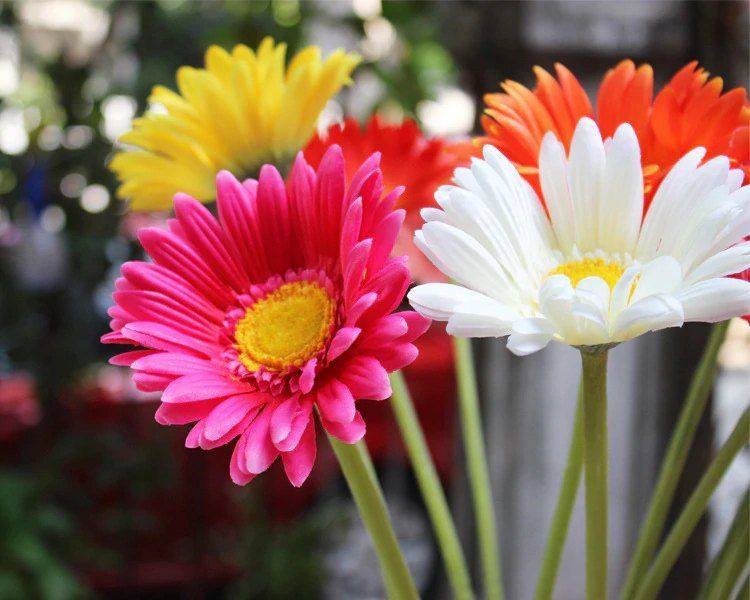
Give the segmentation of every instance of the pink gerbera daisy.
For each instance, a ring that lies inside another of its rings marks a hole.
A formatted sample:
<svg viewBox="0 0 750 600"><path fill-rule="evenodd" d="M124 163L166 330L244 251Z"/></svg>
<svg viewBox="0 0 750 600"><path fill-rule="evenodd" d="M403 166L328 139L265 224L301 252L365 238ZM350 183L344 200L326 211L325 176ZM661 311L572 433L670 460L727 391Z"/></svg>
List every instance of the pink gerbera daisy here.
<svg viewBox="0 0 750 600"><path fill-rule="evenodd" d="M138 237L154 262L126 262L114 294L116 304L110 311L112 332L102 337L105 343L132 344L145 348L118 355L112 362L132 367L136 384L142 390L163 392L156 418L160 424L195 424L186 438L186 447L209 449L237 440L229 465L233 482L243 485L268 468L280 453L289 482L298 487L308 477L316 456L315 407L326 432L349 444L362 438L366 427L354 401L361 399L384 400L391 395L388 373L409 364L418 354L412 342L428 327L428 321L412 311L392 313L401 302L410 281L405 258L390 258L405 212L392 209L402 189L397 189L381 198L383 188L377 153L364 162L346 187L346 166L339 146L332 146L314 171L299 154L286 185L274 167L263 166L258 180L239 182L226 171L217 176L218 221L197 200L178 193L174 200L176 218L169 223L169 231L148 227Z"/></svg>

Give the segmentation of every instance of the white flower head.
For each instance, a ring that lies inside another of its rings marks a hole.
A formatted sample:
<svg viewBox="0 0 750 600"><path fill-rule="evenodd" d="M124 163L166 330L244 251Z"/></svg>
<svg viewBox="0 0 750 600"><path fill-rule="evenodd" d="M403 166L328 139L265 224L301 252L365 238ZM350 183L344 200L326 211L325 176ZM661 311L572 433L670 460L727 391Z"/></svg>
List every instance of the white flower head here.
<svg viewBox="0 0 750 600"><path fill-rule="evenodd" d="M427 317L446 322L449 334L465 337L509 336L508 347L519 356L535 352L554 340L579 347L615 344L650 331L677 326L690 321L714 322L750 313L750 283L727 276L750 267L750 242L742 242L750 233L750 186L741 187L742 171L730 170L728 158L718 157L700 165L706 151L698 147L683 157L664 178L644 218L643 181L638 140L630 124L621 125L605 143L595 123L587 117L578 123L567 158L563 146L551 132L544 137L538 161L544 205L501 152L489 145L483 148L484 160L474 159L471 168L456 169L453 185L440 187L435 196L441 209L427 209L421 213L426 222L415 237L417 246L456 284L432 283L415 287L408 296L413 307Z"/></svg>

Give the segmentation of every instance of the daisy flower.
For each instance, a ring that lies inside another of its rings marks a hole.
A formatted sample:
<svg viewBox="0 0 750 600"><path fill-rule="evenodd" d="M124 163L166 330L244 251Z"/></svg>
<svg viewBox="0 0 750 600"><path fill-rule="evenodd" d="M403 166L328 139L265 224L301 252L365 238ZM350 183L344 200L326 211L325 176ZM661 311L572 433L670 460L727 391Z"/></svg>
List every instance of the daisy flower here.
<svg viewBox="0 0 750 600"><path fill-rule="evenodd" d="M745 89L737 88L722 95L723 81L718 77L708 80L709 74L694 62L687 64L653 99L653 71L649 64L637 68L631 60L625 60L607 72L598 91L595 117L603 137L611 137L619 125L629 122L638 137L642 155L647 207L657 185L675 162L698 145L706 148L706 159L721 155L728 156L733 165L743 169L746 183L750 175L750 114ZM569 151L575 125L584 117L594 118L595 111L585 91L572 73L558 62L555 67L557 78L538 66L533 69L538 82L533 91L514 81L506 81L501 84L503 92L484 95L487 107L481 121L486 135L477 140L478 144L492 144L502 151L539 193L538 160L542 140L547 132L553 132Z"/></svg>
<svg viewBox="0 0 750 600"><path fill-rule="evenodd" d="M750 233L750 186L742 187L743 171L731 168L727 157L716 157L701 165L706 151L698 147L679 160L664 179L643 219L644 194L639 145L634 128L627 124L620 126L605 144L595 122L584 117L574 130L569 153L553 133L544 135L539 158L539 178L548 215L538 197L509 160L493 146L484 146L484 160L475 159L470 169L462 168L455 171L455 185L445 186L435 194L440 208L422 211L426 222L416 234L416 245L456 284L434 283L416 287L408 294L412 306L427 317L448 322L448 333L464 337L509 336L508 347L519 356L535 352L554 340L578 347L609 346L654 330L694 321L716 322L750 312L750 282L727 276L750 267L750 243L741 241Z"/></svg>
<svg viewBox="0 0 750 600"><path fill-rule="evenodd" d="M356 119L350 117L340 124L333 124L321 135L315 135L304 149L305 156L312 166L317 165L330 144L338 144L342 149L348 165L357 165L374 152L380 152L385 187L405 186L405 190L398 203L398 207L406 210L406 218L396 243L395 253L408 255L411 274L418 281L431 281L444 279L441 273L431 265L413 245L413 233L420 224L419 210L427 206L434 206L434 192L441 185L449 182L454 169L458 166L468 163L469 158L461 144L452 143L440 137L425 138L416 122L407 118L399 124L387 124L380 116L374 115L365 126L361 127Z"/></svg>
<svg viewBox="0 0 750 600"><path fill-rule="evenodd" d="M180 193L174 198L175 217L167 230L149 227L140 232L140 241L154 262L126 262L115 288L111 328L102 341L142 347L113 358L114 364L130 366L140 390L163 392L156 418L160 424L195 424L186 438L186 446L208 449L236 441L229 468L233 482L243 485L268 468L280 454L290 482L299 487L309 475L316 455L315 408L327 433L350 444L364 436L365 424L355 404L358 399L384 400L392 395L388 374L410 363L418 352L412 343L427 327L430 321L411 311L392 313L400 304L410 281L405 259L390 257L405 212L393 209L401 190L397 189L381 198L382 180L377 154L364 161L346 186L346 167L340 148L334 146L325 153L316 172L300 154L285 185L275 167L263 166L258 179L241 183L226 171L217 176L218 221L197 200Z"/></svg>
<svg viewBox="0 0 750 600"><path fill-rule="evenodd" d="M337 50L323 61L319 47L305 47L285 66L286 44L275 45L271 38L265 38L256 52L244 45L237 45L230 53L217 46L211 46L206 52L204 69L181 67L176 76L179 93L160 86L154 88L149 99L152 109L134 121L132 130L119 139L126 146L111 160L110 167L121 183L117 195L131 202L133 210L163 210L171 207L171 199L176 192L186 192L203 202L215 199L215 176L221 170L227 170L241 178L256 174L259 166L267 162L281 163L290 160L313 135L319 114L329 99L345 85L351 83L350 74L359 61L359 56Z"/></svg>

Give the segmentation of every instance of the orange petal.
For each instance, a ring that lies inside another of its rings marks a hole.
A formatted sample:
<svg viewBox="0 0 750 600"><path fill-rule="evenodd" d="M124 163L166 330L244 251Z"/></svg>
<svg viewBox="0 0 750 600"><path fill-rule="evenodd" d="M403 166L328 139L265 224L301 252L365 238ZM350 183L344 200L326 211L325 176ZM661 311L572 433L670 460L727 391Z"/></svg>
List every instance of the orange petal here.
<svg viewBox="0 0 750 600"><path fill-rule="evenodd" d="M671 87L667 86L656 96L652 109L651 122L651 127L658 143L671 149L676 149L679 145L679 125L678 120L680 113L680 107L675 92Z"/></svg>
<svg viewBox="0 0 750 600"><path fill-rule="evenodd" d="M696 92L688 96L685 100L682 116L682 123L683 139L694 136L699 129L705 125L701 122L713 108L720 96L723 85L723 81L718 77L713 79L706 85Z"/></svg>
<svg viewBox="0 0 750 600"><path fill-rule="evenodd" d="M540 101L544 104L556 125L556 128L559 133L559 137L566 147L568 147L575 128L575 123L568 109L563 91L558 82L554 77L541 67L535 66L533 70L537 78L537 86L534 93L539 97Z"/></svg>
<svg viewBox="0 0 750 600"><path fill-rule="evenodd" d="M653 94L653 71L650 65L646 64L640 66L629 83L623 96L622 103L622 121L630 123L633 127L639 140L644 138L650 116Z"/></svg>
<svg viewBox="0 0 750 600"><path fill-rule="evenodd" d="M597 101L597 120L603 137L611 137L619 124L623 122L621 114L621 109L623 102L623 96L635 70L635 64L629 60L623 60L614 68L607 71L600 86Z"/></svg>
<svg viewBox="0 0 750 600"><path fill-rule="evenodd" d="M548 131L553 130L557 136L556 128L549 113L544 106L531 91L519 83L512 81L506 81L503 85L506 92L515 99L520 113L523 115L525 121L532 130L535 136L539 139Z"/></svg>
<svg viewBox="0 0 750 600"><path fill-rule="evenodd" d="M575 124L584 116L593 117L593 109L586 93L576 78L565 66L560 63L555 63L555 68L569 109Z"/></svg>
<svg viewBox="0 0 750 600"><path fill-rule="evenodd" d="M702 127L695 128L696 135L687 142L692 147L700 145L709 147L714 145L716 139L727 135L734 129L745 101L745 91L741 88L736 88L724 95L710 107L710 118L703 120Z"/></svg>

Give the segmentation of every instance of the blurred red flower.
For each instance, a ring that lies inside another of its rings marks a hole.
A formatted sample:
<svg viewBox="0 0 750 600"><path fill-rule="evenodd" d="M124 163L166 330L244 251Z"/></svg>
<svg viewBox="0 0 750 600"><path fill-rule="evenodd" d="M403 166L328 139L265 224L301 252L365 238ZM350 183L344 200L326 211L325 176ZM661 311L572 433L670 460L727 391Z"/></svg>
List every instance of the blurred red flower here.
<svg viewBox="0 0 750 600"><path fill-rule="evenodd" d="M0 376L0 440L6 441L21 432L36 425L41 420L41 412L35 382L29 374L22 372L18 372Z"/></svg>

